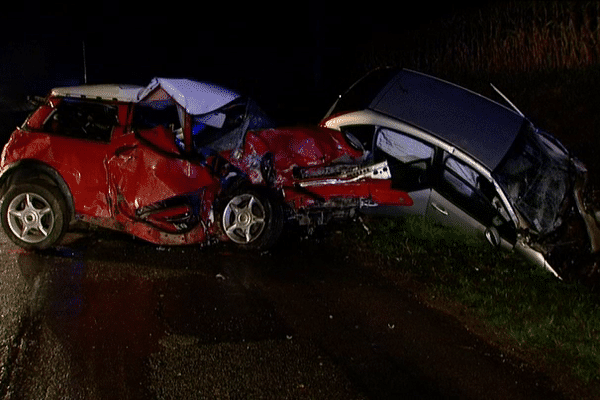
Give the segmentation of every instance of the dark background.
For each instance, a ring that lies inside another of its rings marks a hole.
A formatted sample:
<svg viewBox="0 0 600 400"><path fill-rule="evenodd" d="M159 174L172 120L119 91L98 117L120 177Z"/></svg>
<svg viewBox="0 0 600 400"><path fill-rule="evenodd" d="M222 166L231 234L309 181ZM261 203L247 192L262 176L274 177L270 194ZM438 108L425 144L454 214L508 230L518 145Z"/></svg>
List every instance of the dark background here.
<svg viewBox="0 0 600 400"><path fill-rule="evenodd" d="M466 9L462 3L446 4L423 2L408 6L376 2L362 3L359 10L355 3L328 3L304 2L261 5L257 3L223 2L218 6L203 3L179 4L167 9L165 4L146 3L142 6L111 2L87 3L36 4L24 2L21 10L0 14L0 109L19 108L26 95L45 95L52 87L90 83L128 83L146 86L153 77L184 77L217 83L253 97L271 116L285 124L315 123L322 117L338 95L372 66L365 60L370 48L377 45L382 37L397 37L401 41L411 40L404 33ZM75 14L84 7L86 14Z"/></svg>

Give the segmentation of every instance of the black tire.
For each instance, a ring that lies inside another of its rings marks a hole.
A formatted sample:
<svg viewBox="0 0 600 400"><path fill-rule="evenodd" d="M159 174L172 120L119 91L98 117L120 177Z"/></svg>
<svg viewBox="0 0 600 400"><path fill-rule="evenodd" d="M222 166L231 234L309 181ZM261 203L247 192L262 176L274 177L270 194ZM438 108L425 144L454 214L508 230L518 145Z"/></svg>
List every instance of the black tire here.
<svg viewBox="0 0 600 400"><path fill-rule="evenodd" d="M58 188L43 180L35 180L11 185L2 199L0 214L2 221L2 226L9 239L22 248L29 250L40 250L48 248L59 242L68 227L69 219L66 203L62 194Z"/></svg>
<svg viewBox="0 0 600 400"><path fill-rule="evenodd" d="M264 250L273 246L281 235L283 228L283 212L282 205L266 190L261 190L257 188L240 189L227 198L220 214L220 221L222 229L228 239L243 248Z"/></svg>

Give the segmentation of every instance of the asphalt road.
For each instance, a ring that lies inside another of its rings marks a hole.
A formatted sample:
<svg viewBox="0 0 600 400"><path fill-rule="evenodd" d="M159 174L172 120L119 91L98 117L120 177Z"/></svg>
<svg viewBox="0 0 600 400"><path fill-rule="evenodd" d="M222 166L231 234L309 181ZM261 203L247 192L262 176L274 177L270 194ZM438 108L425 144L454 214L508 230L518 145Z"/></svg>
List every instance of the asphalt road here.
<svg viewBox="0 0 600 400"><path fill-rule="evenodd" d="M562 399L561 394L553 391L551 381L478 339L456 320L420 303L412 292L387 282L372 268L364 268L362 258L339 250L334 239L294 241L269 253L240 252L222 244L206 248L153 246L121 235L69 234L64 246L44 254L23 252L0 234L0 399L470 399Z"/></svg>

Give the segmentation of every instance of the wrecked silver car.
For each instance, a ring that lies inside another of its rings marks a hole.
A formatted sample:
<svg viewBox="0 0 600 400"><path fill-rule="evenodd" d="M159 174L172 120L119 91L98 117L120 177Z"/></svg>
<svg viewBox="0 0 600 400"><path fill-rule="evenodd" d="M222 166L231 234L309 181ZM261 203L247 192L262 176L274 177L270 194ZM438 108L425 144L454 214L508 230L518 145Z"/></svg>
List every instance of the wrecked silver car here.
<svg viewBox="0 0 600 400"><path fill-rule="evenodd" d="M392 187L408 192L414 203L411 207L377 206L362 210L368 213L397 216L411 214L420 215L446 226L459 228L478 236L503 249L516 252L559 277L595 281L598 277L598 251L600 247L600 232L597 213L589 199L586 168L553 136L537 128L508 101L511 109L461 87L414 71L393 69L379 69L362 78L337 100L320 125L338 130L354 138L353 143L369 152L373 162L387 161L392 177Z"/></svg>

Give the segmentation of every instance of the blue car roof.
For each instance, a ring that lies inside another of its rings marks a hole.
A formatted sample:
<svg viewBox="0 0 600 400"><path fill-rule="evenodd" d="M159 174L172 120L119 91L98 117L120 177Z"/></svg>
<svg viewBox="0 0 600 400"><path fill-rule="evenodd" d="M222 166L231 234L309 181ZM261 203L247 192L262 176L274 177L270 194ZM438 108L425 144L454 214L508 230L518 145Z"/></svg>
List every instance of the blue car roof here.
<svg viewBox="0 0 600 400"><path fill-rule="evenodd" d="M408 70L400 70L374 98L368 108L416 126L465 151L492 170L498 165L511 146L525 121L523 116L487 98L456 85L424 74Z"/></svg>

